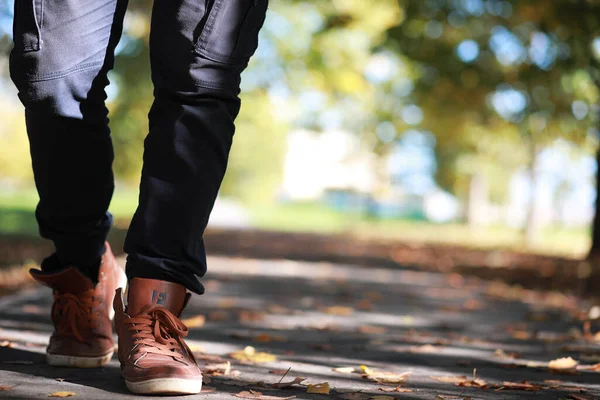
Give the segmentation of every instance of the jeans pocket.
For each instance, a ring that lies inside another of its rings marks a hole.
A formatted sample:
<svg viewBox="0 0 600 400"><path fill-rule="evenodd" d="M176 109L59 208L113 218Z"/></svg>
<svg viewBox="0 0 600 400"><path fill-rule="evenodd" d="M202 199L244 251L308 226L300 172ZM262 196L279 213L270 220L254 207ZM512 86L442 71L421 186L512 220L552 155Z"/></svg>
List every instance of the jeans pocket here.
<svg viewBox="0 0 600 400"><path fill-rule="evenodd" d="M257 49L258 45L258 34L264 22L268 5L268 0L213 0L212 6L208 12L205 24L195 48L200 55L217 62L227 64L242 64L247 62Z"/></svg>
<svg viewBox="0 0 600 400"><path fill-rule="evenodd" d="M42 24L43 12L43 0L15 0L14 9L13 34L14 50L23 52L40 50L41 46L41 35L40 30Z"/></svg>

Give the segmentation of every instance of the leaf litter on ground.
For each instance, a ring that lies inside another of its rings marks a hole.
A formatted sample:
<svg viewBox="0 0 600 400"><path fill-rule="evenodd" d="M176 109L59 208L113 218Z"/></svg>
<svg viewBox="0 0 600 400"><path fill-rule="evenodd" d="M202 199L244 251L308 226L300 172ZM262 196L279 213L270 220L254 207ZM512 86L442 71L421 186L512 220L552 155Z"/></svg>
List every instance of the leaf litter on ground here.
<svg viewBox="0 0 600 400"><path fill-rule="evenodd" d="M362 376L363 378L372 380L379 383L383 383L396 384L403 383L413 372L406 372L399 374L399 373L383 371L374 370L364 365L359 367L363 372Z"/></svg>
<svg viewBox="0 0 600 400"><path fill-rule="evenodd" d="M255 348L251 346L247 346L243 349L229 354L229 356L233 358L238 360L243 363L264 363L275 362L278 358L274 355L269 353L261 352L257 352Z"/></svg>

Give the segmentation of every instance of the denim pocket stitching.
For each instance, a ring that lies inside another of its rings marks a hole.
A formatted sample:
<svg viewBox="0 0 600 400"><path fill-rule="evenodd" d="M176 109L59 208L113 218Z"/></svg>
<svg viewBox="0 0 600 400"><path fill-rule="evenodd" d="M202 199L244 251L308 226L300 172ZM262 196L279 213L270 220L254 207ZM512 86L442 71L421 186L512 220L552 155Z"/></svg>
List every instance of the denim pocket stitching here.
<svg viewBox="0 0 600 400"><path fill-rule="evenodd" d="M61 71L42 74L30 75L25 75L25 79L29 82L34 82L45 81L62 78L75 73L84 71L103 65L103 61L97 61L97 62L81 64L75 66L65 70Z"/></svg>

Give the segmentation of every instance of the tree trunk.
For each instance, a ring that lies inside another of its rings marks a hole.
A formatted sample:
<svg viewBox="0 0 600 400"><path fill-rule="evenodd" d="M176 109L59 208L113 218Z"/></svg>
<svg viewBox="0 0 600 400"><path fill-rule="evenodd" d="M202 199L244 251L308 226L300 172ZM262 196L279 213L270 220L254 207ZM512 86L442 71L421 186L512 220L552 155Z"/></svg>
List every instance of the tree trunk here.
<svg viewBox="0 0 600 400"><path fill-rule="evenodd" d="M600 210L600 197L599 193L600 185L600 171L597 171L596 176L596 191L597 195L595 203L595 213L592 225L592 241L590 250L588 256L596 258L600 255L600 216L598 211ZM598 165L600 166L600 145L596 152L596 160Z"/></svg>
<svg viewBox="0 0 600 400"><path fill-rule="evenodd" d="M530 197L528 203L526 218L523 234L526 248L532 248L536 240L538 229L538 219L536 195L537 189L537 183L536 164L538 152L538 147L535 141L534 134L530 133L525 136L528 137L530 153L528 170L530 178Z"/></svg>

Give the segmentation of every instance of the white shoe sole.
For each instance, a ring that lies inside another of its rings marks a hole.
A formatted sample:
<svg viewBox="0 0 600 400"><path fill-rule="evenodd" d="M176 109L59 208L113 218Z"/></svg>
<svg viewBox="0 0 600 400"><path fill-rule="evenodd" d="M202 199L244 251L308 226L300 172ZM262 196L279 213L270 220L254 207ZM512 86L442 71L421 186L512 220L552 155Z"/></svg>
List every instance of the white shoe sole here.
<svg viewBox="0 0 600 400"><path fill-rule="evenodd" d="M87 368L95 368L100 367L104 365L109 362L113 355L112 351L104 356L94 357L88 357L72 356L52 354L47 353L46 356L47 364L53 366L64 367Z"/></svg>
<svg viewBox="0 0 600 400"><path fill-rule="evenodd" d="M201 392L202 384L202 380L192 380L177 378L162 378L158 379L154 379L140 382L131 382L125 381L127 388L132 392L136 394L197 394Z"/></svg>

